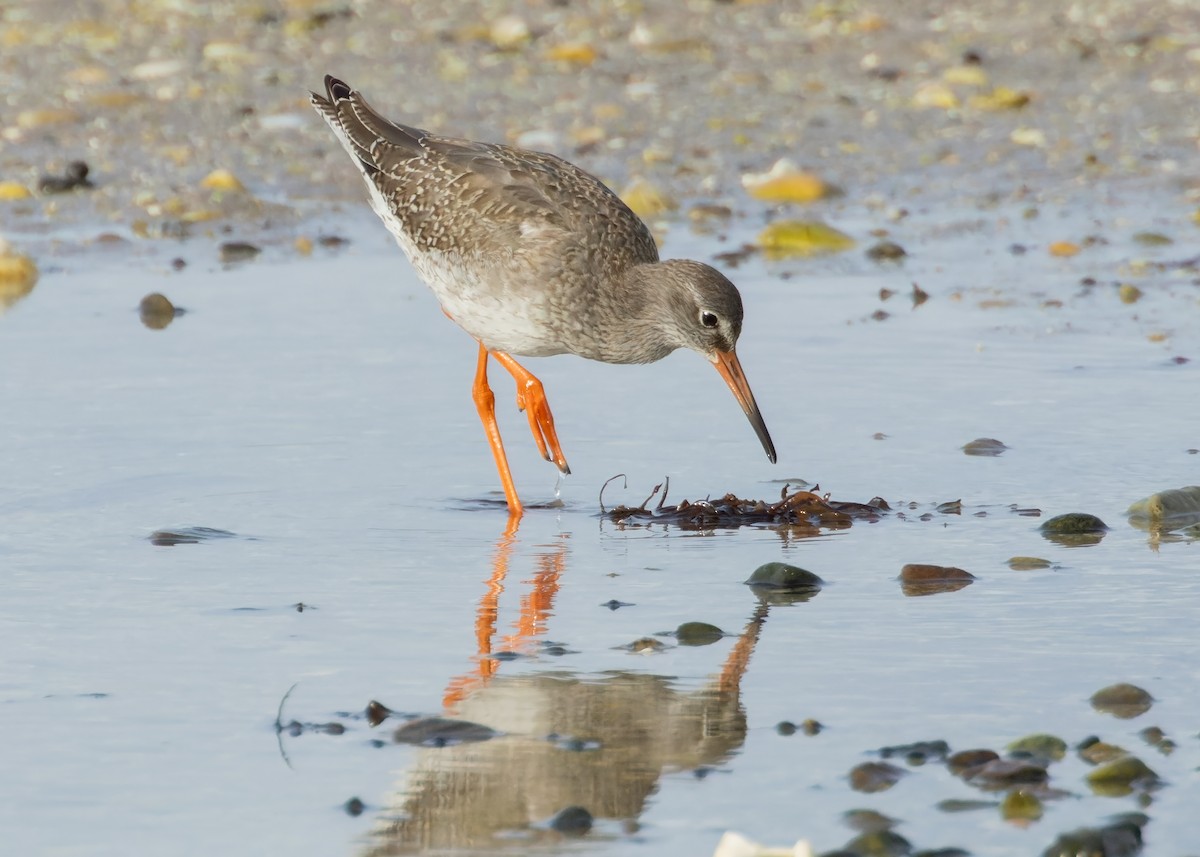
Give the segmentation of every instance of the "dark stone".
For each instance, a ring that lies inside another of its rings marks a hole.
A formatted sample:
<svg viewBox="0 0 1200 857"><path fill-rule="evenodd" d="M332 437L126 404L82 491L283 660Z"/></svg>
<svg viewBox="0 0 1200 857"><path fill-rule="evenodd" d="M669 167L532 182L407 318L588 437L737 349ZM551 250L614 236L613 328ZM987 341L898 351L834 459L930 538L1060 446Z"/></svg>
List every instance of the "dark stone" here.
<svg viewBox="0 0 1200 857"><path fill-rule="evenodd" d="M69 163L62 176L44 175L38 181L38 191L49 194L65 193L79 189L89 189L95 186L88 178L89 168L85 161L76 160Z"/></svg>
<svg viewBox="0 0 1200 857"><path fill-rule="evenodd" d="M353 817L358 817L363 813L366 807L363 801L357 797L352 797L344 803L343 808L346 813Z"/></svg>
<svg viewBox="0 0 1200 857"><path fill-rule="evenodd" d="M874 793L884 791L895 785L906 773L903 769L886 762L866 762L856 766L850 771L849 778L851 786L854 790L866 793Z"/></svg>
<svg viewBox="0 0 1200 857"><path fill-rule="evenodd" d="M437 717L415 719L398 727L393 734L393 740L398 743L438 747L457 744L485 741L497 737L500 733L488 727L476 723Z"/></svg>
<svg viewBox="0 0 1200 857"><path fill-rule="evenodd" d="M568 836L582 836L588 833L593 825L593 815L586 809L579 806L570 806L557 813L549 823L550 828Z"/></svg>

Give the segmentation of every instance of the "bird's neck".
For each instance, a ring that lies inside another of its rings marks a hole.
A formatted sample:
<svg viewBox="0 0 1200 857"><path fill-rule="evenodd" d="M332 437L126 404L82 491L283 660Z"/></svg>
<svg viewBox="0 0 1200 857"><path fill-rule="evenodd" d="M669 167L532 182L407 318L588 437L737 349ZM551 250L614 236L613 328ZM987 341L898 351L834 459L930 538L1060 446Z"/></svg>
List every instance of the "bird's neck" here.
<svg viewBox="0 0 1200 857"><path fill-rule="evenodd" d="M595 320L599 335L597 339L603 346L605 354L597 359L615 363L649 363L663 358L681 345L671 340L663 323L672 310L665 290L654 276L656 263L637 264L625 270L621 277L619 288L604 291L604 302L596 306Z"/></svg>

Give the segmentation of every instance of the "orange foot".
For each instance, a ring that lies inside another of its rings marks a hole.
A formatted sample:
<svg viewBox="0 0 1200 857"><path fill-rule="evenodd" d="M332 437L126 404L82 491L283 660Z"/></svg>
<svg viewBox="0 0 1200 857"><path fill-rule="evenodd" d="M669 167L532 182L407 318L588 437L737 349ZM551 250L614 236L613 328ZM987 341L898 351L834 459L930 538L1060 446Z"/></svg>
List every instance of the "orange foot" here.
<svg viewBox="0 0 1200 857"><path fill-rule="evenodd" d="M551 411L541 382L507 353L499 351L489 352L514 378L517 388L516 400L518 408L526 413L535 442L542 457L555 463L563 474L569 474L570 470L558 440Z"/></svg>

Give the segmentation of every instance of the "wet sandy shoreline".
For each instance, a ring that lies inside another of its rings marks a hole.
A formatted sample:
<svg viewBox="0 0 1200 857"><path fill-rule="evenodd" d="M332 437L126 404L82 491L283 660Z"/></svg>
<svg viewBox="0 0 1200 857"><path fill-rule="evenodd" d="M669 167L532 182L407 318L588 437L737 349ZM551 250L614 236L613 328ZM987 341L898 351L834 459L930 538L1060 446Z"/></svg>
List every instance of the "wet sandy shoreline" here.
<svg viewBox="0 0 1200 857"><path fill-rule="evenodd" d="M739 179L785 156L847 191L834 205L871 216L891 205L937 205L944 201L1097 199L1130 188L1194 204L1200 193L1194 162L1200 118L1181 107L1200 93L1200 12L1184 4L1092 2L1047 9L1032 3L826 4L800 10L787 3L450 3L140 3L131 11L115 0L100 0L81 9L71 2L26 2L0 10L1 73L6 105L0 127L0 180L28 188L31 197L0 202L5 232L35 234L81 225L74 238L235 234L247 240L284 240L309 216L329 217L329 201L362 204L361 187L305 98L328 70L358 86L386 114L447 133L516 143L564 155L620 188L644 176L684 205L718 203L754 220L767 216L768 207L746 196ZM95 189L54 195L37 192L39 176L61 173L72 159L88 162ZM246 190L235 192L202 185L213 170L229 170Z"/></svg>

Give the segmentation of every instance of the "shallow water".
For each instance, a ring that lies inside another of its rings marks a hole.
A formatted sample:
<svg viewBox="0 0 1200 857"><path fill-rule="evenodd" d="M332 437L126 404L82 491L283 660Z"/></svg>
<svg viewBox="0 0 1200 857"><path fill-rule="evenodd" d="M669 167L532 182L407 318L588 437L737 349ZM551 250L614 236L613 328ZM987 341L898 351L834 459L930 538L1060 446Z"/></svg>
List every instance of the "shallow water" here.
<svg viewBox="0 0 1200 857"><path fill-rule="evenodd" d="M728 391L703 360L681 353L651 367L609 367L568 358L528 361L545 383L574 475L560 484L533 448L504 372L492 373L517 486L534 508L511 536L469 393L475 354L364 211L336 225L355 240L346 251L300 260L281 250L226 270L204 242L58 258L29 297L0 318L0 422L5 478L0 488L0 556L9 577L0 612L0 705L6 729L0 825L14 854L324 854L455 852L707 855L726 828L775 845L806 837L822 852L853 837L840 814L864 806L903 820L898 830L918 848L959 846L981 855L1041 853L1059 834L1147 804L1146 856L1194 852L1200 697L1196 539L1150 536L1124 521L1126 506L1155 491L1200 483L1196 346L1200 327L1194 272L1138 266L1195 256L1195 243L1145 249L1128 236L1156 224L1138 199L1096 210L1066 205L1026 221L1018 208L914 212L893 234L911 253L904 267L877 267L860 256L775 263L752 259L730 273L744 293L748 315L739 353L780 453L770 466ZM934 808L940 799L991 799L930 762L879 795L851 792L845 775L881 746L943 738L955 750L1003 745L1030 732L1051 732L1074 744L1092 733L1135 752L1168 783L1145 800L1093 796L1075 754L1051 767L1051 786L1069 791L1028 827L1005 823L995 807L951 814ZM844 501L883 496L897 513L814 539L792 539L766 527L698 533L661 525L620 527L599 516L600 485L620 471L604 502L637 505L669 474L672 501L726 493L774 498L788 479L806 479ZM476 719L507 733L490 742L437 749L386 744L396 719L372 730L359 712L373 698L400 712ZM763 606L742 582L757 565L780 559L813 570L829 585L809 602ZM910 561L960 566L980 579L955 593L905 598L896 577ZM1068 510L1096 513L1113 529L1095 547L1063 548L1038 535L1040 521ZM620 647L695 619L735 634L715 644L637 656ZM1145 687L1158 700L1148 714L1126 722L1091 709L1090 694L1119 680ZM586 805L598 818L587 839L561 841L544 823L567 804ZM161 332L143 328L135 307L152 290L190 310ZM147 539L156 529L214 527L237 535L160 548ZM277 706L293 684L281 720L346 725L345 735L276 733ZM1047 241L1095 233L1108 239L1071 260L1047 256ZM723 245L674 227L665 252L704 257ZM959 447L977 437L997 437L1011 448L997 458L966 457ZM1137 737L1146 725L1160 726L1179 748L1165 757ZM778 735L775 724L813 717L827 728L817 736ZM1004 563L1014 554L1046 557L1051 569L1013 572ZM1118 301L1115 282L1132 276L1146 294L1133 306ZM574 749L546 740L551 732L600 743ZM914 280L932 297L914 308L907 294ZM935 504L962 498L961 515L938 514ZM341 808L354 795L367 804L359 818ZM480 648L524 657L481 661ZM840 223L858 235L873 224Z"/></svg>

